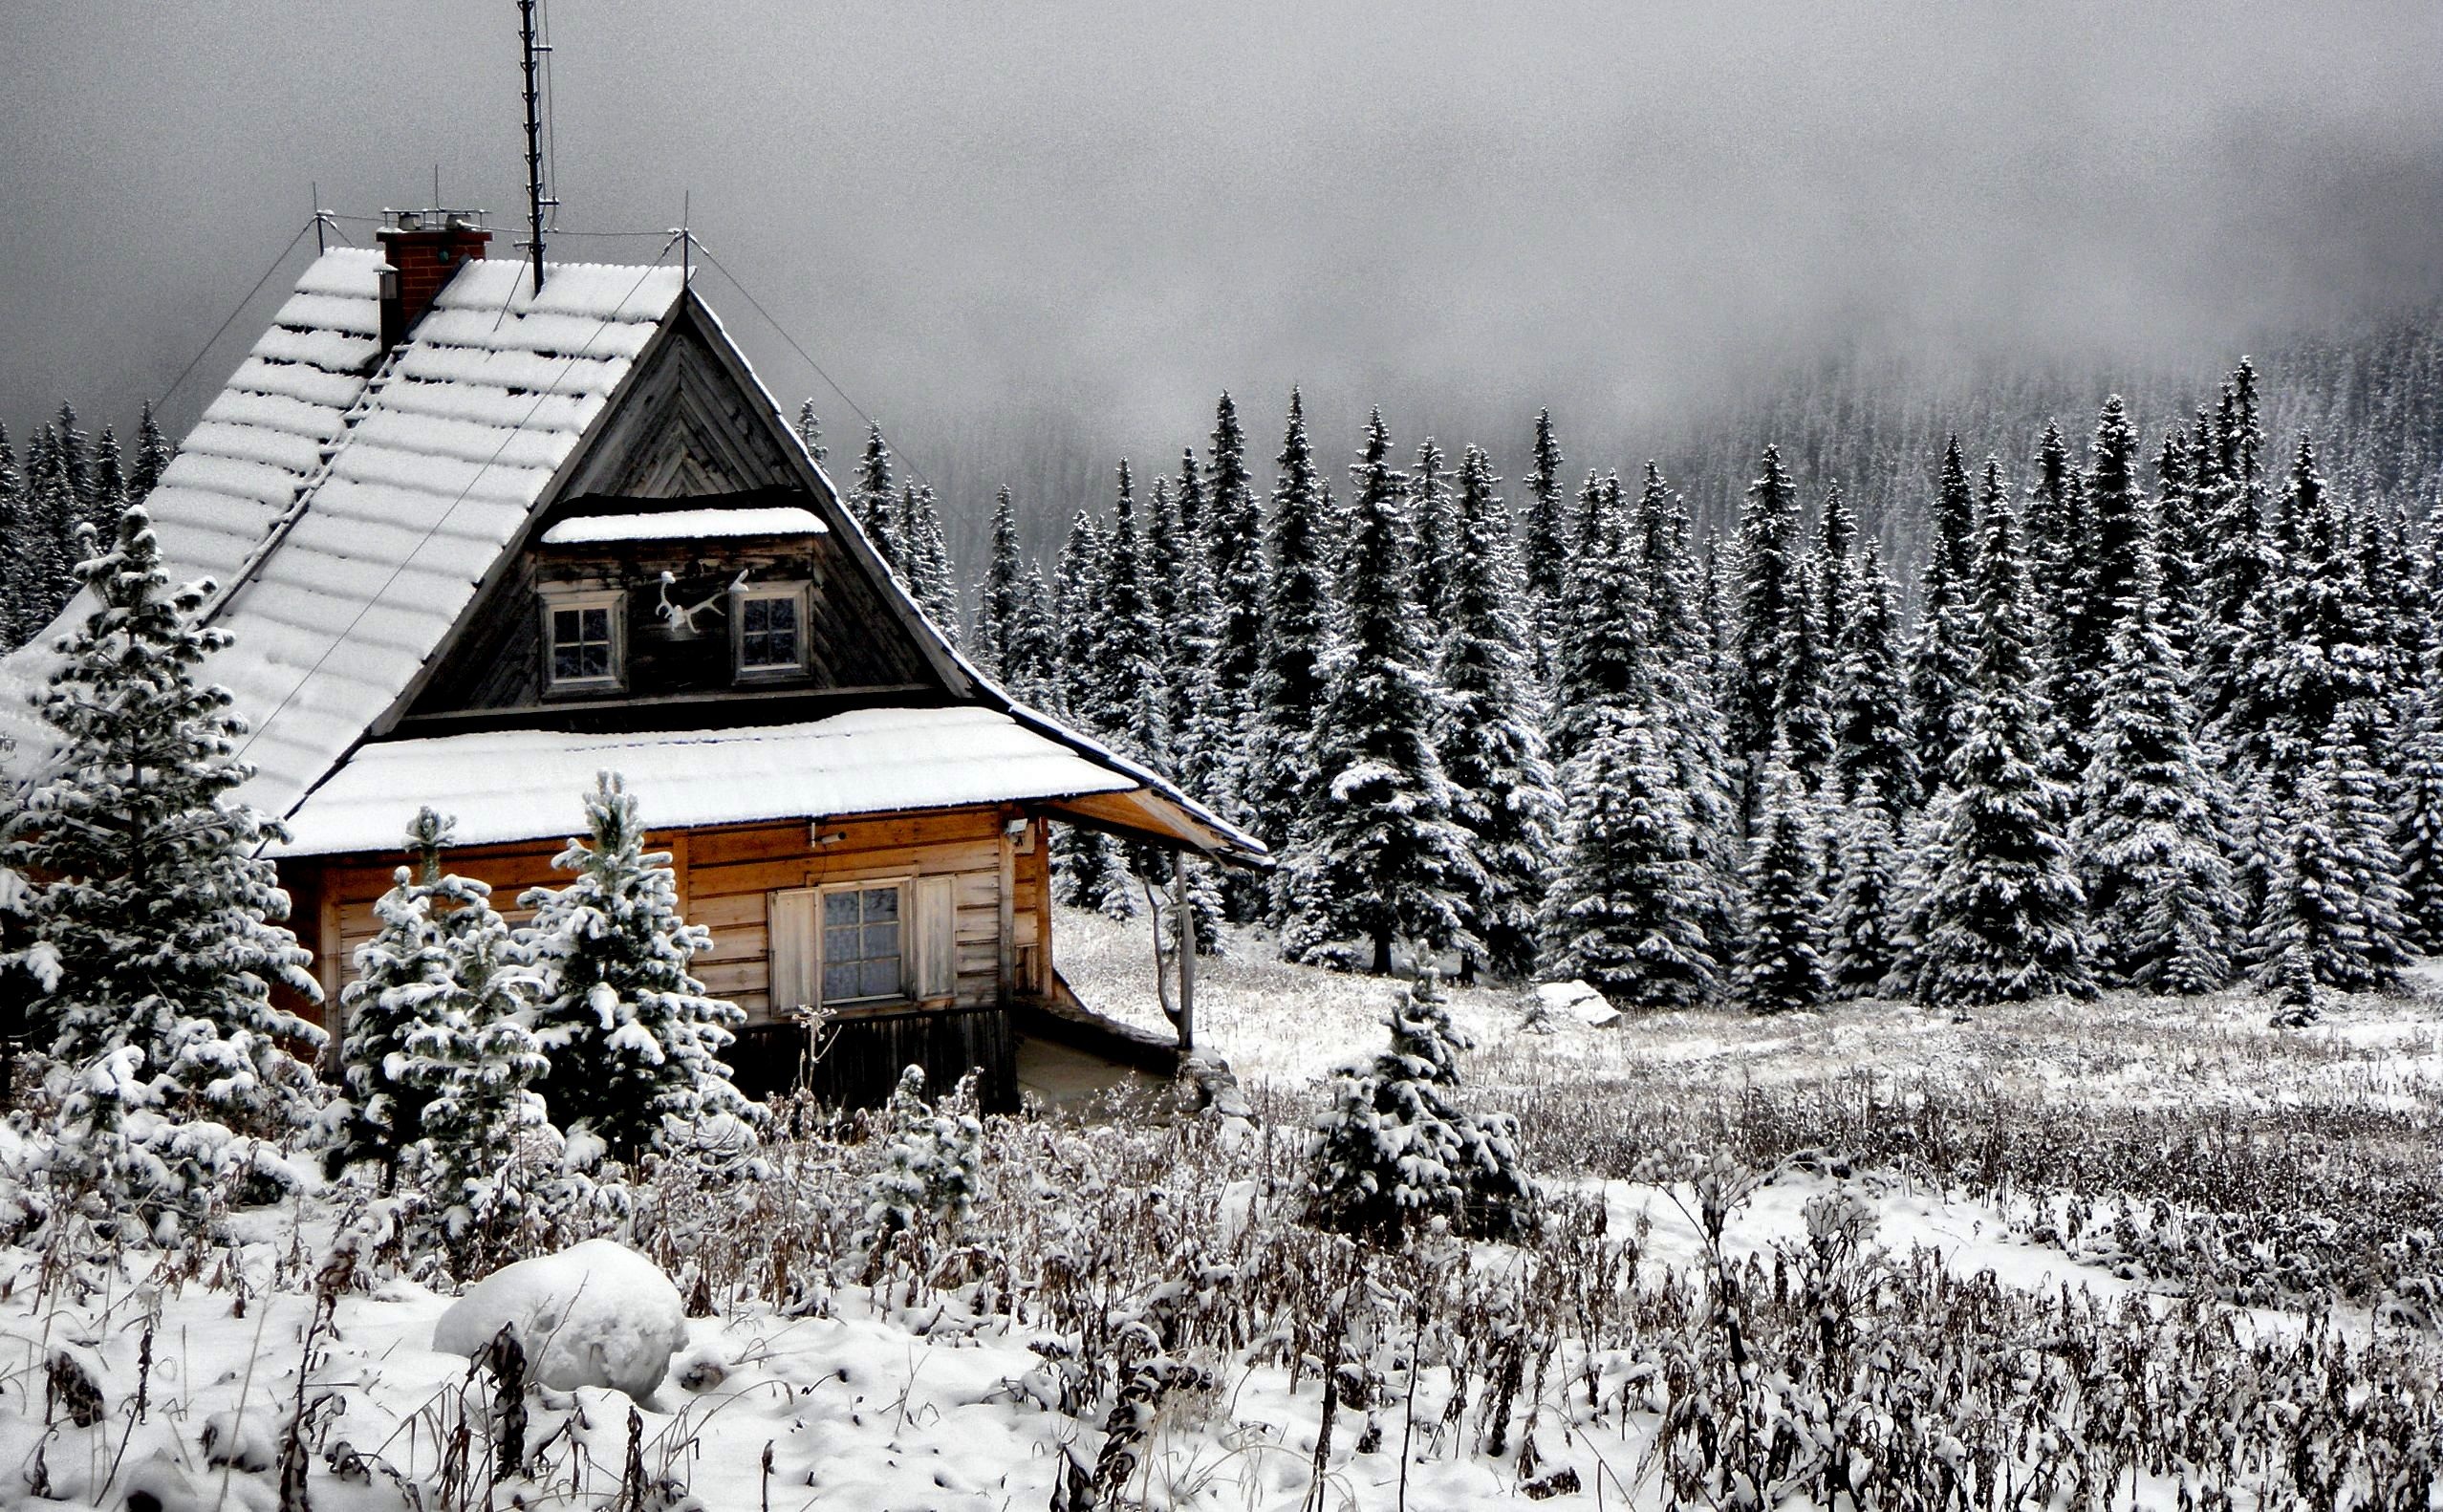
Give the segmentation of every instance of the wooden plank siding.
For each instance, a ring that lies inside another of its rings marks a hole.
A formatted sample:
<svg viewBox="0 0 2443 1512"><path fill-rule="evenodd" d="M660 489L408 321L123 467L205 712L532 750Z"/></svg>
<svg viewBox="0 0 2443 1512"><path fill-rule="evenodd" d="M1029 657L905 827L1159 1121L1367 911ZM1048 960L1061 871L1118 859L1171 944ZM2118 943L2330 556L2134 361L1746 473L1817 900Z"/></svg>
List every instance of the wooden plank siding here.
<svg viewBox="0 0 2443 1512"><path fill-rule="evenodd" d="M910 1045L1007 1047L1007 1023L936 1030L901 1022L911 1014L1006 1009L1011 994L1034 990L1035 981L1008 978L1003 961L1027 962L1038 981L1049 973L1047 837L1042 820L1028 822L1014 845L1005 828L1021 811L1010 806L988 806L844 820L775 822L648 833L649 847L671 852L684 918L710 930L713 943L693 964L708 992L745 1009L751 1030L740 1047L782 1053L788 1021L775 1019L770 1000L768 898L773 892L855 880L946 875L954 878L956 975L953 998L925 1006L903 1002L859 1006L843 1015L842 1051L859 1065ZM331 1002L353 974L353 952L378 930L373 904L392 884L398 858L359 855L295 858L279 863L282 879L301 904L292 923L315 955L316 973ZM492 885L495 905L514 923L531 917L517 896L530 886L561 886L569 877L551 864L564 841L453 849L449 868ZM753 1068L740 1067L742 1083L768 1089L785 1080ZM997 1084L1008 1073L1005 1065L986 1068ZM864 1101L862 1088L839 1091Z"/></svg>

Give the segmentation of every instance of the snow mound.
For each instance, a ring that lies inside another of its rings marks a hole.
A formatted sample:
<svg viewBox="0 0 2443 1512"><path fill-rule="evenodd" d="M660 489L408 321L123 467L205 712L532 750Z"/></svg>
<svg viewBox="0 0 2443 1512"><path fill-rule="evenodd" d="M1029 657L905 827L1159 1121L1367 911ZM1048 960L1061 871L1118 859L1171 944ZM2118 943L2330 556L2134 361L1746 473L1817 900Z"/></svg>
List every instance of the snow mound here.
<svg viewBox="0 0 2443 1512"><path fill-rule="evenodd" d="M1538 983L1533 989L1534 1009L1553 1018L1567 1018L1589 1027L1609 1027L1617 1024L1623 1016L1597 990L1583 981L1573 980L1569 982Z"/></svg>
<svg viewBox="0 0 2443 1512"><path fill-rule="evenodd" d="M547 1387L564 1392L586 1386L614 1389L641 1401L660 1386L672 1356L685 1343L685 1313L680 1293L659 1266L613 1240L591 1240L555 1254L514 1263L474 1285L444 1312L434 1328L433 1349L473 1359L508 1326L527 1353L530 1376Z"/></svg>

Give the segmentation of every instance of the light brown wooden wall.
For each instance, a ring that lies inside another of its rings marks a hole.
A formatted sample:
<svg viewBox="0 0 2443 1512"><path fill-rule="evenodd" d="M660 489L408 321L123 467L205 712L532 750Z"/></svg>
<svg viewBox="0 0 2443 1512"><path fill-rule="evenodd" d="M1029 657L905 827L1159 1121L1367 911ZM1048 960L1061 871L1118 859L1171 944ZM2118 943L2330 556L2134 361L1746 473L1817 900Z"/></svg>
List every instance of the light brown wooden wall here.
<svg viewBox="0 0 2443 1512"><path fill-rule="evenodd" d="M1047 835L1040 819L1029 825L1030 841L1008 842L1003 826L1019 811L1005 805L850 820L790 821L652 833L649 844L671 852L683 916L712 930L712 949L695 958L695 972L713 995L734 1002L756 1023L769 1019L766 898L773 891L864 878L948 874L957 877L957 1004L986 1007L1000 1002L1005 968L1013 992L1037 994L1049 988L1051 964L1047 943L1049 881ZM316 973L331 998L353 976L353 952L378 930L373 903L391 886L398 857L357 856L297 858L281 863L282 879L299 902L293 925L316 954ZM516 901L526 888L567 881L550 863L563 843L461 848L448 853L450 869L491 884L495 905L514 922L530 917ZM815 832L842 838L818 847Z"/></svg>

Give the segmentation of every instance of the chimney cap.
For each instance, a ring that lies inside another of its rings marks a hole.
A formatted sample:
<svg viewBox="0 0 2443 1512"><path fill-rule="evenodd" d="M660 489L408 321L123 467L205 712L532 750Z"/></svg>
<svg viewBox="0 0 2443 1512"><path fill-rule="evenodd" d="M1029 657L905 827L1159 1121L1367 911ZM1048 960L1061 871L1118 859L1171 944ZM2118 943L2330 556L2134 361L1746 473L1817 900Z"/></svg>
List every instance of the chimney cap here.
<svg viewBox="0 0 2443 1512"><path fill-rule="evenodd" d="M484 223L489 211L481 207L436 207L400 209L382 208L380 234L392 234L446 231L489 233Z"/></svg>

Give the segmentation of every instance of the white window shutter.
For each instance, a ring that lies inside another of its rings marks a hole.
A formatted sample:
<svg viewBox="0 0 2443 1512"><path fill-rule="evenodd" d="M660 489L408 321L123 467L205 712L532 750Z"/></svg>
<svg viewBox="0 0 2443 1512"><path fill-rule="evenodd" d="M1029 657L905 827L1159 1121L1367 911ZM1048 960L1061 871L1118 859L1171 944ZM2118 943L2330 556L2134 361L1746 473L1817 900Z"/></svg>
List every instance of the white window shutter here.
<svg viewBox="0 0 2443 1512"><path fill-rule="evenodd" d="M913 887L917 940L915 979L916 995L921 999L953 996L956 983L956 896L954 876L918 876Z"/></svg>
<svg viewBox="0 0 2443 1512"><path fill-rule="evenodd" d="M813 889L771 892L767 900L767 944L770 1011L773 1019L785 1019L797 1007L818 1004L818 892Z"/></svg>

